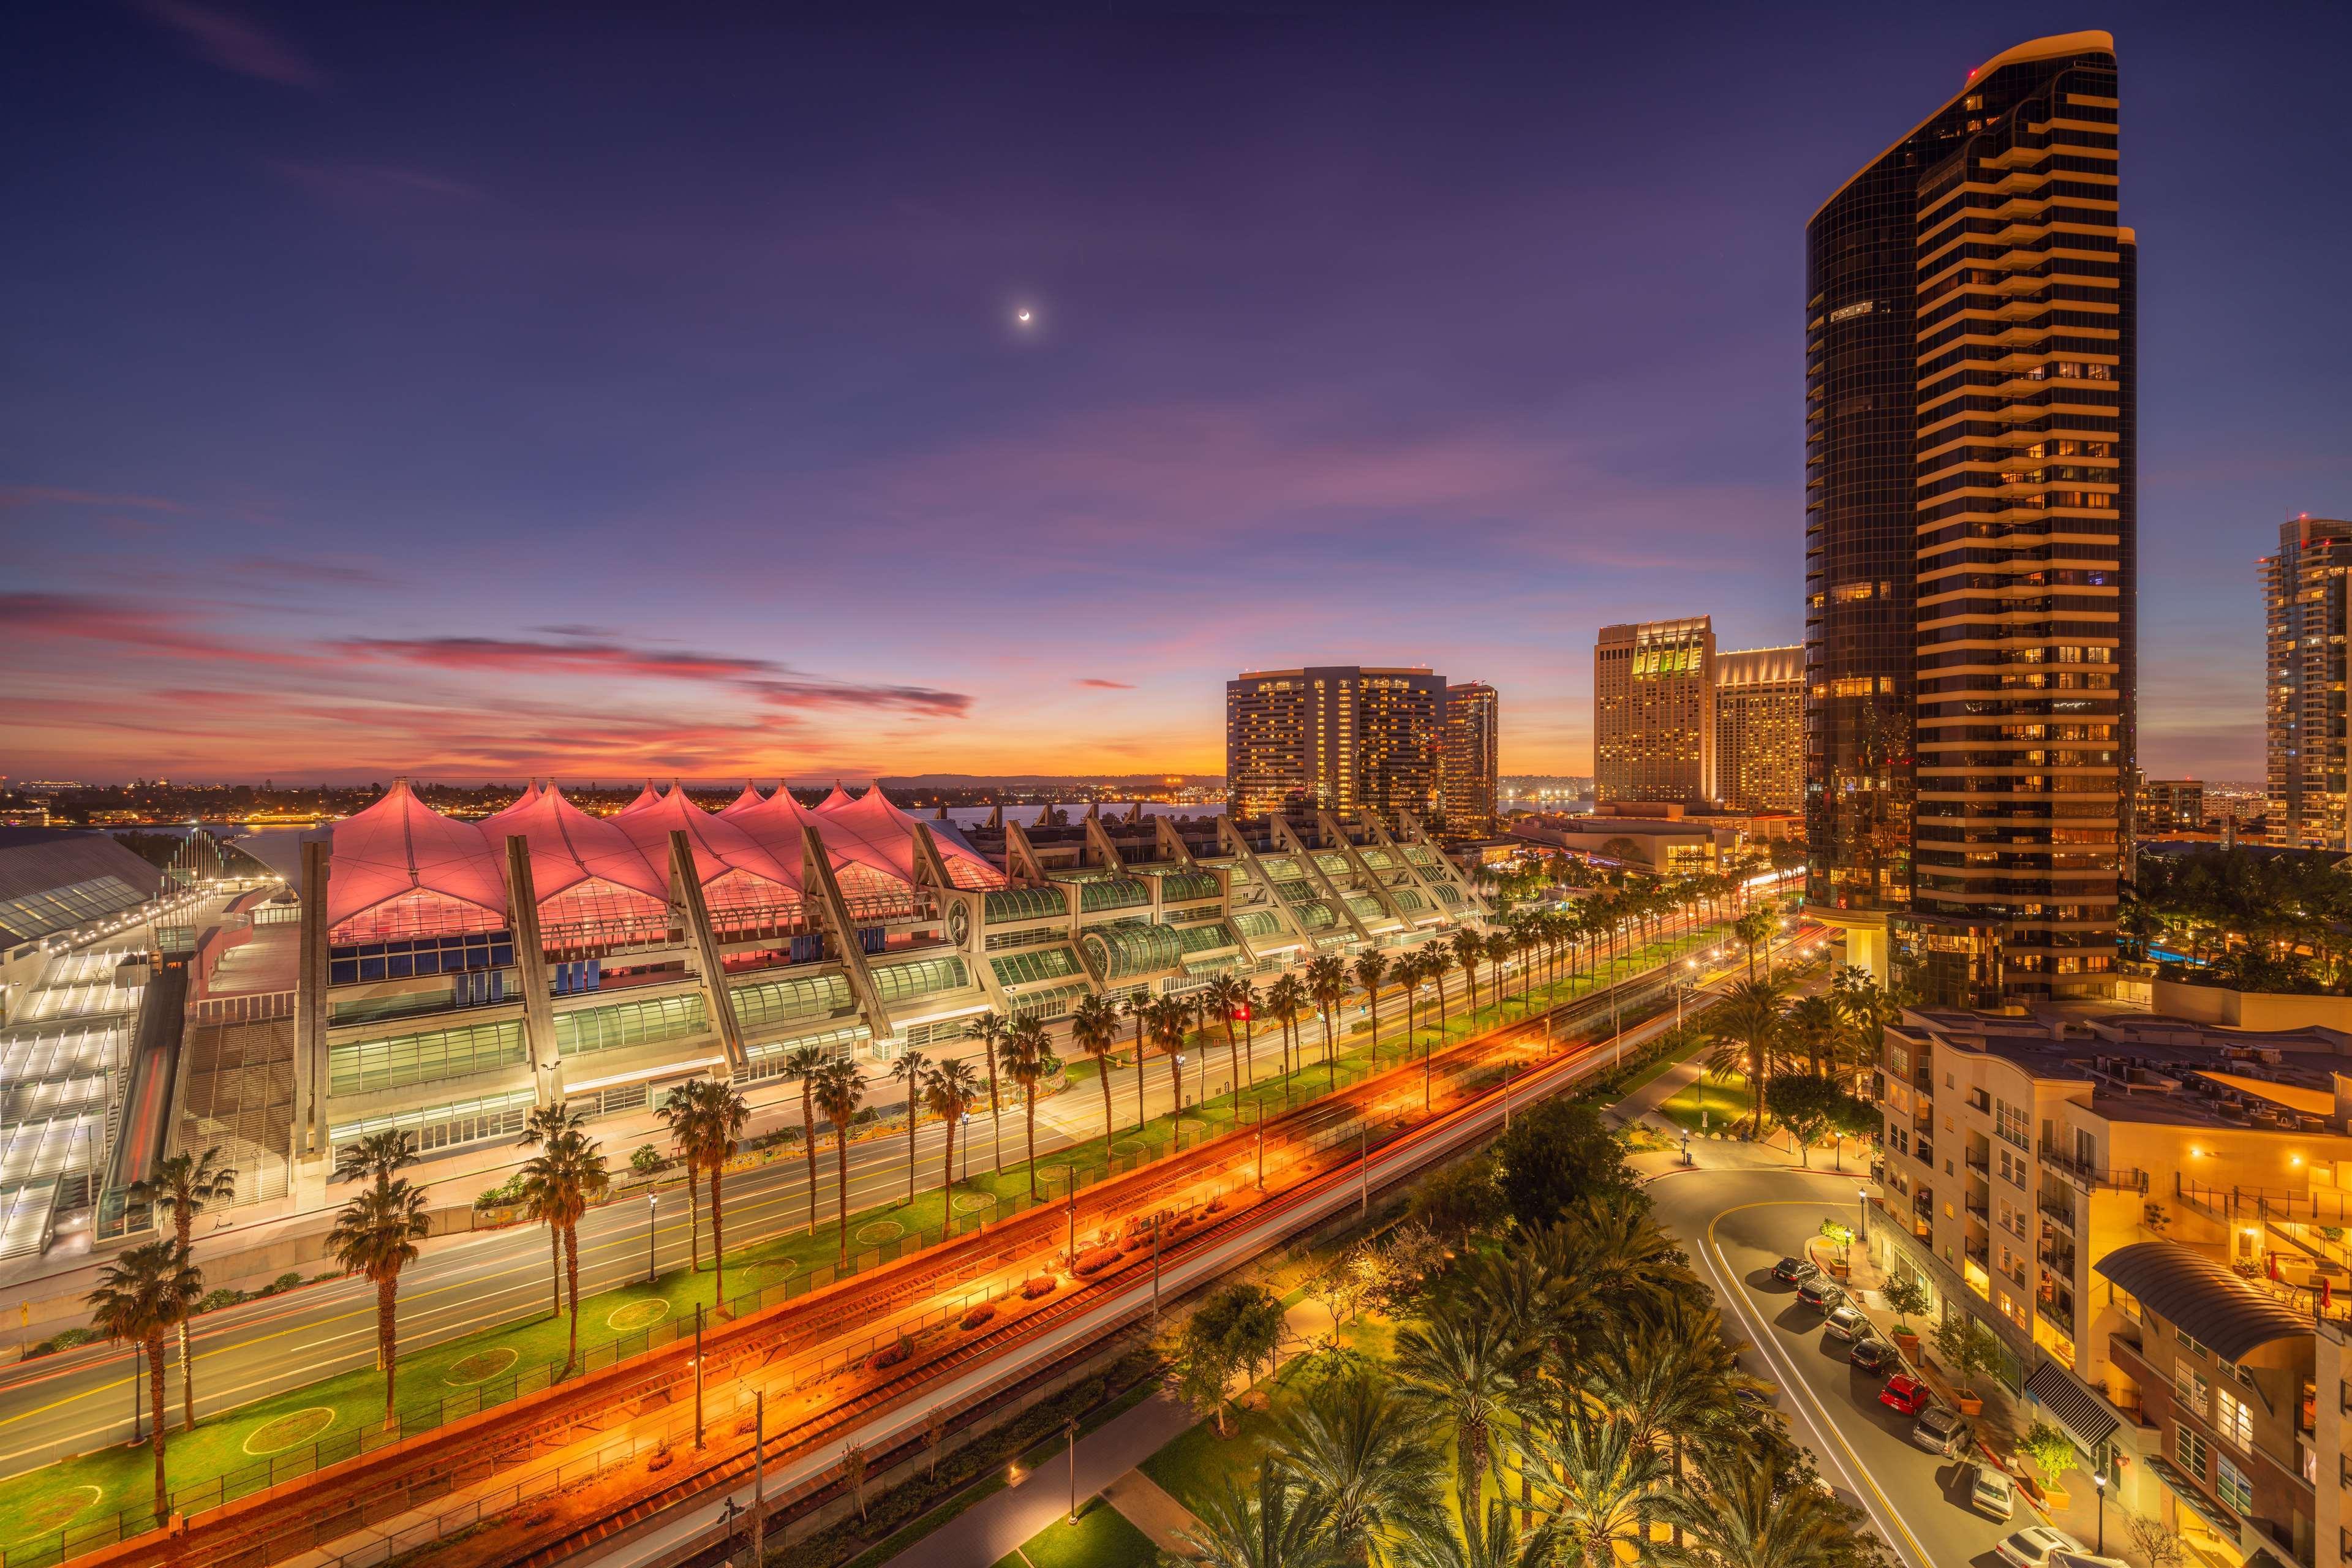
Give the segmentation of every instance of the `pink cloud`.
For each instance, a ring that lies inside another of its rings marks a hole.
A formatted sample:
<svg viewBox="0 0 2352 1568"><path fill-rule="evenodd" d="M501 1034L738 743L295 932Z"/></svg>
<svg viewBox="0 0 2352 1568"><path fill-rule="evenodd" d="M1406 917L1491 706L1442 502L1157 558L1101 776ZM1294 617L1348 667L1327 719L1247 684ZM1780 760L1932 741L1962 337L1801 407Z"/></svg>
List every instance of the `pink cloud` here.
<svg viewBox="0 0 2352 1568"><path fill-rule="evenodd" d="M1136 689L1133 684L1097 678L1081 678L1073 682L1077 686L1086 689L1109 690L1131 690Z"/></svg>

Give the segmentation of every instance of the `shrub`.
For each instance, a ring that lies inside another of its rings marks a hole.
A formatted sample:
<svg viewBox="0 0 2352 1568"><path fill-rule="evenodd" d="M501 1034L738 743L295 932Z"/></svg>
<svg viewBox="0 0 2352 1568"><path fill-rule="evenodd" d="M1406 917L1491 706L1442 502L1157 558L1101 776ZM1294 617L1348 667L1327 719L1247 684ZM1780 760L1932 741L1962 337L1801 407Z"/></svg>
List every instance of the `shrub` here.
<svg viewBox="0 0 2352 1568"><path fill-rule="evenodd" d="M631 1155L629 1161L630 1169L638 1175L651 1176L658 1173L667 1167L668 1162L655 1145L649 1143L639 1146Z"/></svg>
<svg viewBox="0 0 2352 1568"><path fill-rule="evenodd" d="M52 1353L97 1340L100 1336L94 1331L85 1328L70 1328L34 1345L24 1353L26 1359Z"/></svg>
<svg viewBox="0 0 2352 1568"><path fill-rule="evenodd" d="M294 1289L304 1283L304 1279L299 1270L289 1270L276 1278L271 1286L277 1291L281 1292Z"/></svg>
<svg viewBox="0 0 2352 1568"><path fill-rule="evenodd" d="M1089 1252L1079 1258L1074 1271L1080 1278L1090 1277L1118 1264L1124 1255L1119 1248L1114 1247Z"/></svg>
<svg viewBox="0 0 2352 1568"><path fill-rule="evenodd" d="M520 1202L522 1196L522 1177L519 1173L499 1185L483 1192L474 1201L474 1206L478 1209L488 1209L510 1205Z"/></svg>
<svg viewBox="0 0 2352 1568"><path fill-rule="evenodd" d="M1057 1288L1058 1282L1055 1277L1048 1275L1031 1279L1023 1286L1022 1294L1024 1300L1038 1300L1052 1293Z"/></svg>
<svg viewBox="0 0 2352 1568"><path fill-rule="evenodd" d="M341 1270L330 1270L311 1276L312 1284L326 1282L344 1278L346 1271Z"/></svg>
<svg viewBox="0 0 2352 1568"><path fill-rule="evenodd" d="M234 1288L223 1287L215 1289L205 1296L195 1309L198 1313L209 1312L238 1304L249 1299L244 1290Z"/></svg>
<svg viewBox="0 0 2352 1568"><path fill-rule="evenodd" d="M959 1321L958 1328L967 1331L977 1329L992 1321L996 1316L996 1308L992 1304L983 1303L969 1310Z"/></svg>
<svg viewBox="0 0 2352 1568"><path fill-rule="evenodd" d="M902 1331L896 1342L876 1352L869 1360L868 1365L872 1370L880 1371L907 1363L913 1355L914 1344L908 1336Z"/></svg>
<svg viewBox="0 0 2352 1568"><path fill-rule="evenodd" d="M1205 1206L1205 1213L1213 1215L1223 1211L1225 1206L1225 1200L1221 1196L1211 1198Z"/></svg>

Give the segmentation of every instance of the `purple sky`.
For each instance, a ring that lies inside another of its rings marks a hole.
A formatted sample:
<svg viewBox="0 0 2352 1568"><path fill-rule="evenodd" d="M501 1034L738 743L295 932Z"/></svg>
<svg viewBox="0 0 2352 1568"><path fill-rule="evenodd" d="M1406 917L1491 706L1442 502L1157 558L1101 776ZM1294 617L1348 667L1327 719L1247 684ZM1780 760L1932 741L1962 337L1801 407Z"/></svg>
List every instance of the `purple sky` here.
<svg viewBox="0 0 2352 1568"><path fill-rule="evenodd" d="M690 26L548 8L222 5L20 5L0 26L0 525L1 770L15 776L788 775L1222 768L1222 680L1244 667L1410 661L1502 687L1507 772L1588 768L1591 639L1603 621L1711 611L1727 648L1800 636L1802 226L1822 199L2009 44L2075 26L2115 30L2123 67L2126 215L2142 237L2144 759L2152 773L2260 776L2262 623L2253 562L2293 512L2352 513L2345 65L2352 10L2004 7L1894 25L1885 6L1640 10L1635 22L1380 7L999 7L992 17L807 30L773 6Z"/></svg>

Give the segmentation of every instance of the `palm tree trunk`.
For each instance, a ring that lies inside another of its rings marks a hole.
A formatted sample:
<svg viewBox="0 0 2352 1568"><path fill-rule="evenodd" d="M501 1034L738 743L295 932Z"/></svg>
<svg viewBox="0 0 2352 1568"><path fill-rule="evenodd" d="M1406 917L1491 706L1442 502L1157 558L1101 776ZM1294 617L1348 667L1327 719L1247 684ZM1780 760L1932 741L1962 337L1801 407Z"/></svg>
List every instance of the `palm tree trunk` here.
<svg viewBox="0 0 2352 1568"><path fill-rule="evenodd" d="M394 1422L396 1380L396 1337L395 1309L397 1279L395 1276L377 1281L379 1345L385 1375L385 1419L388 1424Z"/></svg>
<svg viewBox="0 0 2352 1568"><path fill-rule="evenodd" d="M1146 1058L1143 1042L1142 1020L1138 1017L1135 1040L1138 1099L1138 1132L1143 1131L1149 1124L1146 1106Z"/></svg>
<svg viewBox="0 0 2352 1568"><path fill-rule="evenodd" d="M1112 1116L1112 1100L1108 1068L1108 1060L1099 1063L1103 1070L1098 1074L1105 1105L1105 1116L1106 1162L1108 1167L1111 1153L1110 1145L1115 1131Z"/></svg>
<svg viewBox="0 0 2352 1568"><path fill-rule="evenodd" d="M553 1300L551 1315L562 1316L563 1310L563 1292L561 1237L558 1227L551 1224L549 1227L551 1245L551 1282Z"/></svg>
<svg viewBox="0 0 2352 1568"><path fill-rule="evenodd" d="M1171 1073L1173 1099L1171 1104L1171 1123L1181 1129L1182 1103L1181 1084L1181 1067L1177 1051L1171 1050L1167 1053L1167 1059Z"/></svg>
<svg viewBox="0 0 2352 1568"><path fill-rule="evenodd" d="M690 1236L691 1241L690 1257L691 1271L699 1272L699 1231L698 1186L699 1166L690 1153L687 1158L689 1186Z"/></svg>
<svg viewBox="0 0 2352 1568"><path fill-rule="evenodd" d="M568 1347L564 1375L569 1376L577 1360L578 1314L577 1282L578 1251L576 1226L566 1226L563 1232L566 1256L566 1268L571 1303Z"/></svg>
<svg viewBox="0 0 2352 1568"><path fill-rule="evenodd" d="M1034 1146L1035 1084L1032 1083L1025 1086L1024 1122L1028 1168L1028 1184L1033 1203L1038 1198Z"/></svg>
<svg viewBox="0 0 2352 1568"><path fill-rule="evenodd" d="M1241 1061L1238 1046L1233 1029L1229 1012L1223 1026L1229 1047L1229 1061L1233 1076L1231 1089L1237 1094L1241 1087Z"/></svg>
<svg viewBox="0 0 2352 1568"><path fill-rule="evenodd" d="M814 1141L814 1129L812 1096L808 1081L805 1078L802 1081L803 1121L803 1129L807 1167L808 1234L813 1237L816 1228L817 1214L816 1188L818 1181L817 1156Z"/></svg>
<svg viewBox="0 0 2352 1568"><path fill-rule="evenodd" d="M721 1168L714 1164L709 1173L712 1196L713 1258L714 1261L714 1310L723 1310L725 1301L723 1267L723 1240L721 1216ZM573 1286L576 1291L576 1232L570 1242L575 1256L572 1267Z"/></svg>
<svg viewBox="0 0 2352 1568"><path fill-rule="evenodd" d="M1331 1010L1328 1007L1323 1010L1324 1031L1326 1037L1327 1090L1336 1089L1336 1069L1334 1018Z"/></svg>
<svg viewBox="0 0 2352 1568"><path fill-rule="evenodd" d="M1244 1018L1243 1068L1248 1086L1254 1087L1254 1056L1255 1050L1254 1029L1254 1018Z"/></svg>
<svg viewBox="0 0 2352 1568"><path fill-rule="evenodd" d="M911 1206L916 1197L916 1172L919 1096L918 1087L910 1078L908 1086L908 1192L907 1202ZM714 1205L714 1230L716 1227L716 1214Z"/></svg>
<svg viewBox="0 0 2352 1568"><path fill-rule="evenodd" d="M1379 990L1375 987L1368 990L1373 1058L1376 1067L1379 1059Z"/></svg>
<svg viewBox="0 0 2352 1568"><path fill-rule="evenodd" d="M146 1342L150 1372L151 1443L153 1469L154 1516L159 1525L168 1521L169 1511L165 1459L166 1448L165 1420L166 1378L164 1363L164 1340L159 1335Z"/></svg>
<svg viewBox="0 0 2352 1568"><path fill-rule="evenodd" d="M950 1233L954 1208L953 1200L954 1145L957 1118L951 1116L945 1119L944 1124L946 1131L942 1183L943 1208L943 1235ZM1108 1086L1106 1080L1106 1098L1108 1106Z"/></svg>
<svg viewBox="0 0 2352 1568"><path fill-rule="evenodd" d="M184 1398L184 1432L192 1432L196 1425L193 1389L193 1372L190 1329L184 1318L178 1326L178 1333ZM184 1243L180 1252L183 1258L186 1258L187 1251Z"/></svg>
<svg viewBox="0 0 2352 1568"><path fill-rule="evenodd" d="M849 1216L846 1195L846 1125L836 1128L837 1159L838 1229L839 1240L838 1264L845 1268L847 1258L847 1238L846 1223Z"/></svg>

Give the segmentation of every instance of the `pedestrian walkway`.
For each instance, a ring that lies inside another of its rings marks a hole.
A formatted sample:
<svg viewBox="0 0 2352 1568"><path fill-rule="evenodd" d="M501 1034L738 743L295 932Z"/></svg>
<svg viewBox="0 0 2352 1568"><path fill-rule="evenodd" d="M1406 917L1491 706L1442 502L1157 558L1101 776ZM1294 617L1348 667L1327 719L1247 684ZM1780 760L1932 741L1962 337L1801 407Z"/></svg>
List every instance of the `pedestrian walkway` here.
<svg viewBox="0 0 2352 1568"><path fill-rule="evenodd" d="M1198 1518L1139 1468L1127 1471L1104 1488L1103 1499L1153 1542L1160 1550L1182 1557L1197 1557L1197 1551L1190 1545L1186 1533L1198 1528Z"/></svg>

